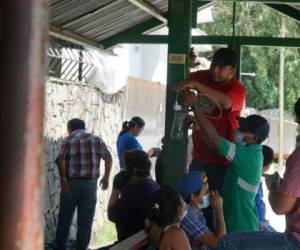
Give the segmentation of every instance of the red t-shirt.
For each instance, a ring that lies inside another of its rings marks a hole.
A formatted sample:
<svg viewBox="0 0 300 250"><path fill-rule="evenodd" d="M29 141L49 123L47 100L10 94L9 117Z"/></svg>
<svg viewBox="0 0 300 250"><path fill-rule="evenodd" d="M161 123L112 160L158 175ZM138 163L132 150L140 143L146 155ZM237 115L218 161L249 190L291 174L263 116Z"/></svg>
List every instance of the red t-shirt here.
<svg viewBox="0 0 300 250"><path fill-rule="evenodd" d="M226 84L219 84L213 83L211 79L209 74L209 70L204 70L191 73L190 78L192 80L196 80L209 87L225 94L231 99L232 107L228 110L222 110L222 114L220 119L216 119L208 118L217 131L219 135L233 142L234 131L238 128L238 122L236 117L239 116L244 106L246 94L246 90L239 81L233 78ZM201 141L200 132L201 131L195 130L193 132L193 149L192 153L193 159L198 160L206 164L218 165L222 166L224 165L228 165L229 162L223 157L221 157L218 153L211 150ZM212 114L212 116L218 117L220 111L216 109L215 113Z"/></svg>

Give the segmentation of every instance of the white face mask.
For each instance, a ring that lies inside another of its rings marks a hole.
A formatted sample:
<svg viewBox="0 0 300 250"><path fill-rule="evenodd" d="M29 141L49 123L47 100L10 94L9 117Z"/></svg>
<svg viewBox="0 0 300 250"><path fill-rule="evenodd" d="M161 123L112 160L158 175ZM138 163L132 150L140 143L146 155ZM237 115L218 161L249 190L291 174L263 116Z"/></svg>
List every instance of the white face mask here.
<svg viewBox="0 0 300 250"><path fill-rule="evenodd" d="M199 209L203 209L207 208L210 204L210 198L209 194L206 194L204 197L203 195L202 202L203 203L197 204L197 206Z"/></svg>
<svg viewBox="0 0 300 250"><path fill-rule="evenodd" d="M244 134L241 132L237 130L236 132L235 130L234 137L234 141L236 144L240 144L244 145L246 144L243 140Z"/></svg>

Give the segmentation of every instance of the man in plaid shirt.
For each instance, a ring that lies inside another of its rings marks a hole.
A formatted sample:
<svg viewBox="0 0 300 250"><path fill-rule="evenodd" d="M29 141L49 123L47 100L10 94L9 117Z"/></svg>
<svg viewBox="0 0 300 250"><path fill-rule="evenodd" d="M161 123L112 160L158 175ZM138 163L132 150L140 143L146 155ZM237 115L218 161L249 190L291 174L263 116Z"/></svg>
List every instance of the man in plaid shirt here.
<svg viewBox="0 0 300 250"><path fill-rule="evenodd" d="M77 207L77 225L78 225L76 241L76 250L85 250L88 246L90 240L91 230L96 204L97 196L97 180L100 174L99 168L101 159L105 160L105 172L103 177L100 181L100 185L104 191L108 187L109 177L112 164L112 159L111 155L102 139L94 135L85 132L85 122L76 118L69 121L67 126L69 135L64 141L62 145L56 162L58 166L61 183L60 207L55 241L57 250L63 250L67 249L69 232L74 212Z"/></svg>

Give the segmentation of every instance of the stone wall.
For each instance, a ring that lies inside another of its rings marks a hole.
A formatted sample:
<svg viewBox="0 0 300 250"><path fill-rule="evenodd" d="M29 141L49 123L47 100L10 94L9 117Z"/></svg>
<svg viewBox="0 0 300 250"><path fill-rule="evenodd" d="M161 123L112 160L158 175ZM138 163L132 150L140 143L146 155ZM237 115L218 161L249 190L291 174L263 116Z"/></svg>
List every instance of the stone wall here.
<svg viewBox="0 0 300 250"><path fill-rule="evenodd" d="M102 137L112 153L114 161L111 176L112 178L118 169L118 164L116 150L116 139L123 120L124 97L123 92L119 92L113 95L105 95L99 90L90 86L64 82L53 79L49 79L46 83L45 100L44 135L44 140L45 144L44 149L45 185L45 210L44 214L45 220L45 242L49 243L53 242L56 227L58 211L60 186L58 170L54 162L61 144L63 137L67 135L66 125L68 120L75 117L83 119L86 123L86 130ZM103 192L99 187L98 192L98 201L93 226L93 233L91 242L93 242L101 226L107 218L106 211L110 190ZM74 221L71 230L70 238L74 240L76 231L75 225L76 219L75 215ZM101 173L104 174L104 165L102 161L101 168Z"/></svg>

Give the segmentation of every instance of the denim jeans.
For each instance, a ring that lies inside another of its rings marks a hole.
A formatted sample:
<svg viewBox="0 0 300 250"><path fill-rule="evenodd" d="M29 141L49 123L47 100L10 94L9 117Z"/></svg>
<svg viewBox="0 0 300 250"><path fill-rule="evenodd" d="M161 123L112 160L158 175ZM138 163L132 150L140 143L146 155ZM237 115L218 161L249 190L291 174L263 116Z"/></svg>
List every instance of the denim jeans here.
<svg viewBox="0 0 300 250"><path fill-rule="evenodd" d="M277 232L276 231L267 221L264 221L259 223L261 228L261 231L273 232Z"/></svg>
<svg viewBox="0 0 300 250"><path fill-rule="evenodd" d="M231 233L225 236L219 240L218 246L215 250L300 250L300 244L294 238L294 237L286 233L268 232L256 231L258 232L237 232Z"/></svg>
<svg viewBox="0 0 300 250"><path fill-rule="evenodd" d="M68 243L69 232L75 210L77 207L77 225L76 246L76 250L86 250L89 244L91 234L91 230L95 209L97 197L97 180L72 179L68 179L69 186L69 190L66 192L61 192L60 197L60 207L59 211L57 228L55 242L56 250L68 250Z"/></svg>

